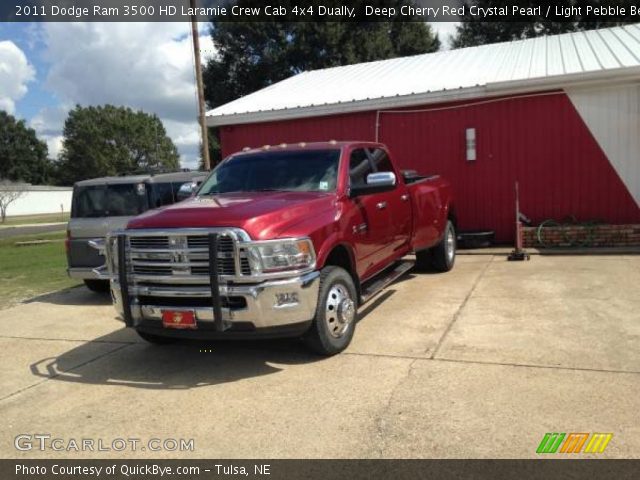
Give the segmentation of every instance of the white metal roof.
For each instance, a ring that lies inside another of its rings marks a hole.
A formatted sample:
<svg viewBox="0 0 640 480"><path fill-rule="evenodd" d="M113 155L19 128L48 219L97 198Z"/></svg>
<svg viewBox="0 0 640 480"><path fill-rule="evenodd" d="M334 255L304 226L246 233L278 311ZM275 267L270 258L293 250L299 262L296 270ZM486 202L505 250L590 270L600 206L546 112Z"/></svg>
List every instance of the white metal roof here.
<svg viewBox="0 0 640 480"><path fill-rule="evenodd" d="M640 23L619 27L528 39L324 69L301 73L207 112L209 126L258 122L426 104L444 101L562 87L570 85L625 79L640 79Z"/></svg>

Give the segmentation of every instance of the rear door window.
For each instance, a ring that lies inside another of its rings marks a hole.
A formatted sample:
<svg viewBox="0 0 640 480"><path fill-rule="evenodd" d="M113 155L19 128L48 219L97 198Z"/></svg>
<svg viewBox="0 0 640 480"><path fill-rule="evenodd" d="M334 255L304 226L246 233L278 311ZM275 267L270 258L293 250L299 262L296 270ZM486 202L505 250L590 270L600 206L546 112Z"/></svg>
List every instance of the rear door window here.
<svg viewBox="0 0 640 480"><path fill-rule="evenodd" d="M372 164L365 149L354 149L350 156L349 168L350 180L350 185L355 187L364 186L366 185L366 179L369 174L373 172Z"/></svg>
<svg viewBox="0 0 640 480"><path fill-rule="evenodd" d="M143 183L137 184L115 184L107 186L107 216L133 216L142 213L146 210L146 189Z"/></svg>
<svg viewBox="0 0 640 480"><path fill-rule="evenodd" d="M384 149L378 148L369 149L369 154L376 172L394 172L394 170L390 160L387 154Z"/></svg>
<svg viewBox="0 0 640 480"><path fill-rule="evenodd" d="M185 185L188 187L192 186L193 181L178 181L180 182L154 183L150 183L148 187L150 190L150 200L151 208L157 208L175 203L184 198L179 196L180 189Z"/></svg>
<svg viewBox="0 0 640 480"><path fill-rule="evenodd" d="M171 183L154 183L150 186L154 193L153 198L154 198L152 208L156 208L175 203L173 189Z"/></svg>

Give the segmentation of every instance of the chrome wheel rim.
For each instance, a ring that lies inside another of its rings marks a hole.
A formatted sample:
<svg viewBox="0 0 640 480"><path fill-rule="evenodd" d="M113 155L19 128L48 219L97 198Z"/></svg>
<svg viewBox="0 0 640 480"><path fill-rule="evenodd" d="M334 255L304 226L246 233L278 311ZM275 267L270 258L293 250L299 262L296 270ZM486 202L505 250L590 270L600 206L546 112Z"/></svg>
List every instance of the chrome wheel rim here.
<svg viewBox="0 0 640 480"><path fill-rule="evenodd" d="M448 262L451 263L453 260L455 253L455 238L453 230L450 227L447 231L446 242L446 254Z"/></svg>
<svg viewBox="0 0 640 480"><path fill-rule="evenodd" d="M346 334L355 317L355 304L347 288L341 284L335 284L330 289L328 293L325 309L325 320L328 332L333 338L340 338Z"/></svg>

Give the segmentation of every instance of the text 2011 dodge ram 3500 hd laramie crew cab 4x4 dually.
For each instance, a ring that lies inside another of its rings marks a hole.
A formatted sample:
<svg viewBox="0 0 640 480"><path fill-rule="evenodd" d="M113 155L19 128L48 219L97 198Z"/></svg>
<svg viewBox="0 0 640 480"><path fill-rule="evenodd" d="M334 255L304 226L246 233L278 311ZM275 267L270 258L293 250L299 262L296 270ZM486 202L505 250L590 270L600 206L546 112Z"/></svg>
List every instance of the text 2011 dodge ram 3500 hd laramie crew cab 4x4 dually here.
<svg viewBox="0 0 640 480"><path fill-rule="evenodd" d="M111 290L116 308L127 326L135 328L142 338L154 343L165 343L180 338L206 339L251 337L302 336L313 350L328 356L346 349L354 334L358 307L413 266L448 272L455 262L455 220L450 183L437 176L423 178L411 171L400 174L385 146L375 142L333 142L274 146L240 152L229 156L213 171L193 198L161 209L148 212L132 219L125 230L112 232L106 242L107 263L111 274ZM413 251L416 255L415 262L401 259Z"/></svg>

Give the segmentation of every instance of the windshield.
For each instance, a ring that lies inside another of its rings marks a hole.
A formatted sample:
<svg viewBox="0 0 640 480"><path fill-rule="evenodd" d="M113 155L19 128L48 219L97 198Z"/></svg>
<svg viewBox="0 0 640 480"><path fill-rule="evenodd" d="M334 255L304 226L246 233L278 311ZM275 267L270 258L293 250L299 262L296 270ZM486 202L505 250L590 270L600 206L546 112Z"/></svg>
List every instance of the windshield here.
<svg viewBox="0 0 640 480"><path fill-rule="evenodd" d="M129 184L95 185L74 188L72 211L72 218L83 218L117 216L134 216L144 212L148 209L145 184L141 183Z"/></svg>
<svg viewBox="0 0 640 480"><path fill-rule="evenodd" d="M329 150L291 151L278 151L259 153L243 154L231 157L226 160L215 169L199 191L198 195L204 195L233 192L278 191L324 192L335 192L337 180L340 151L336 149Z"/></svg>

